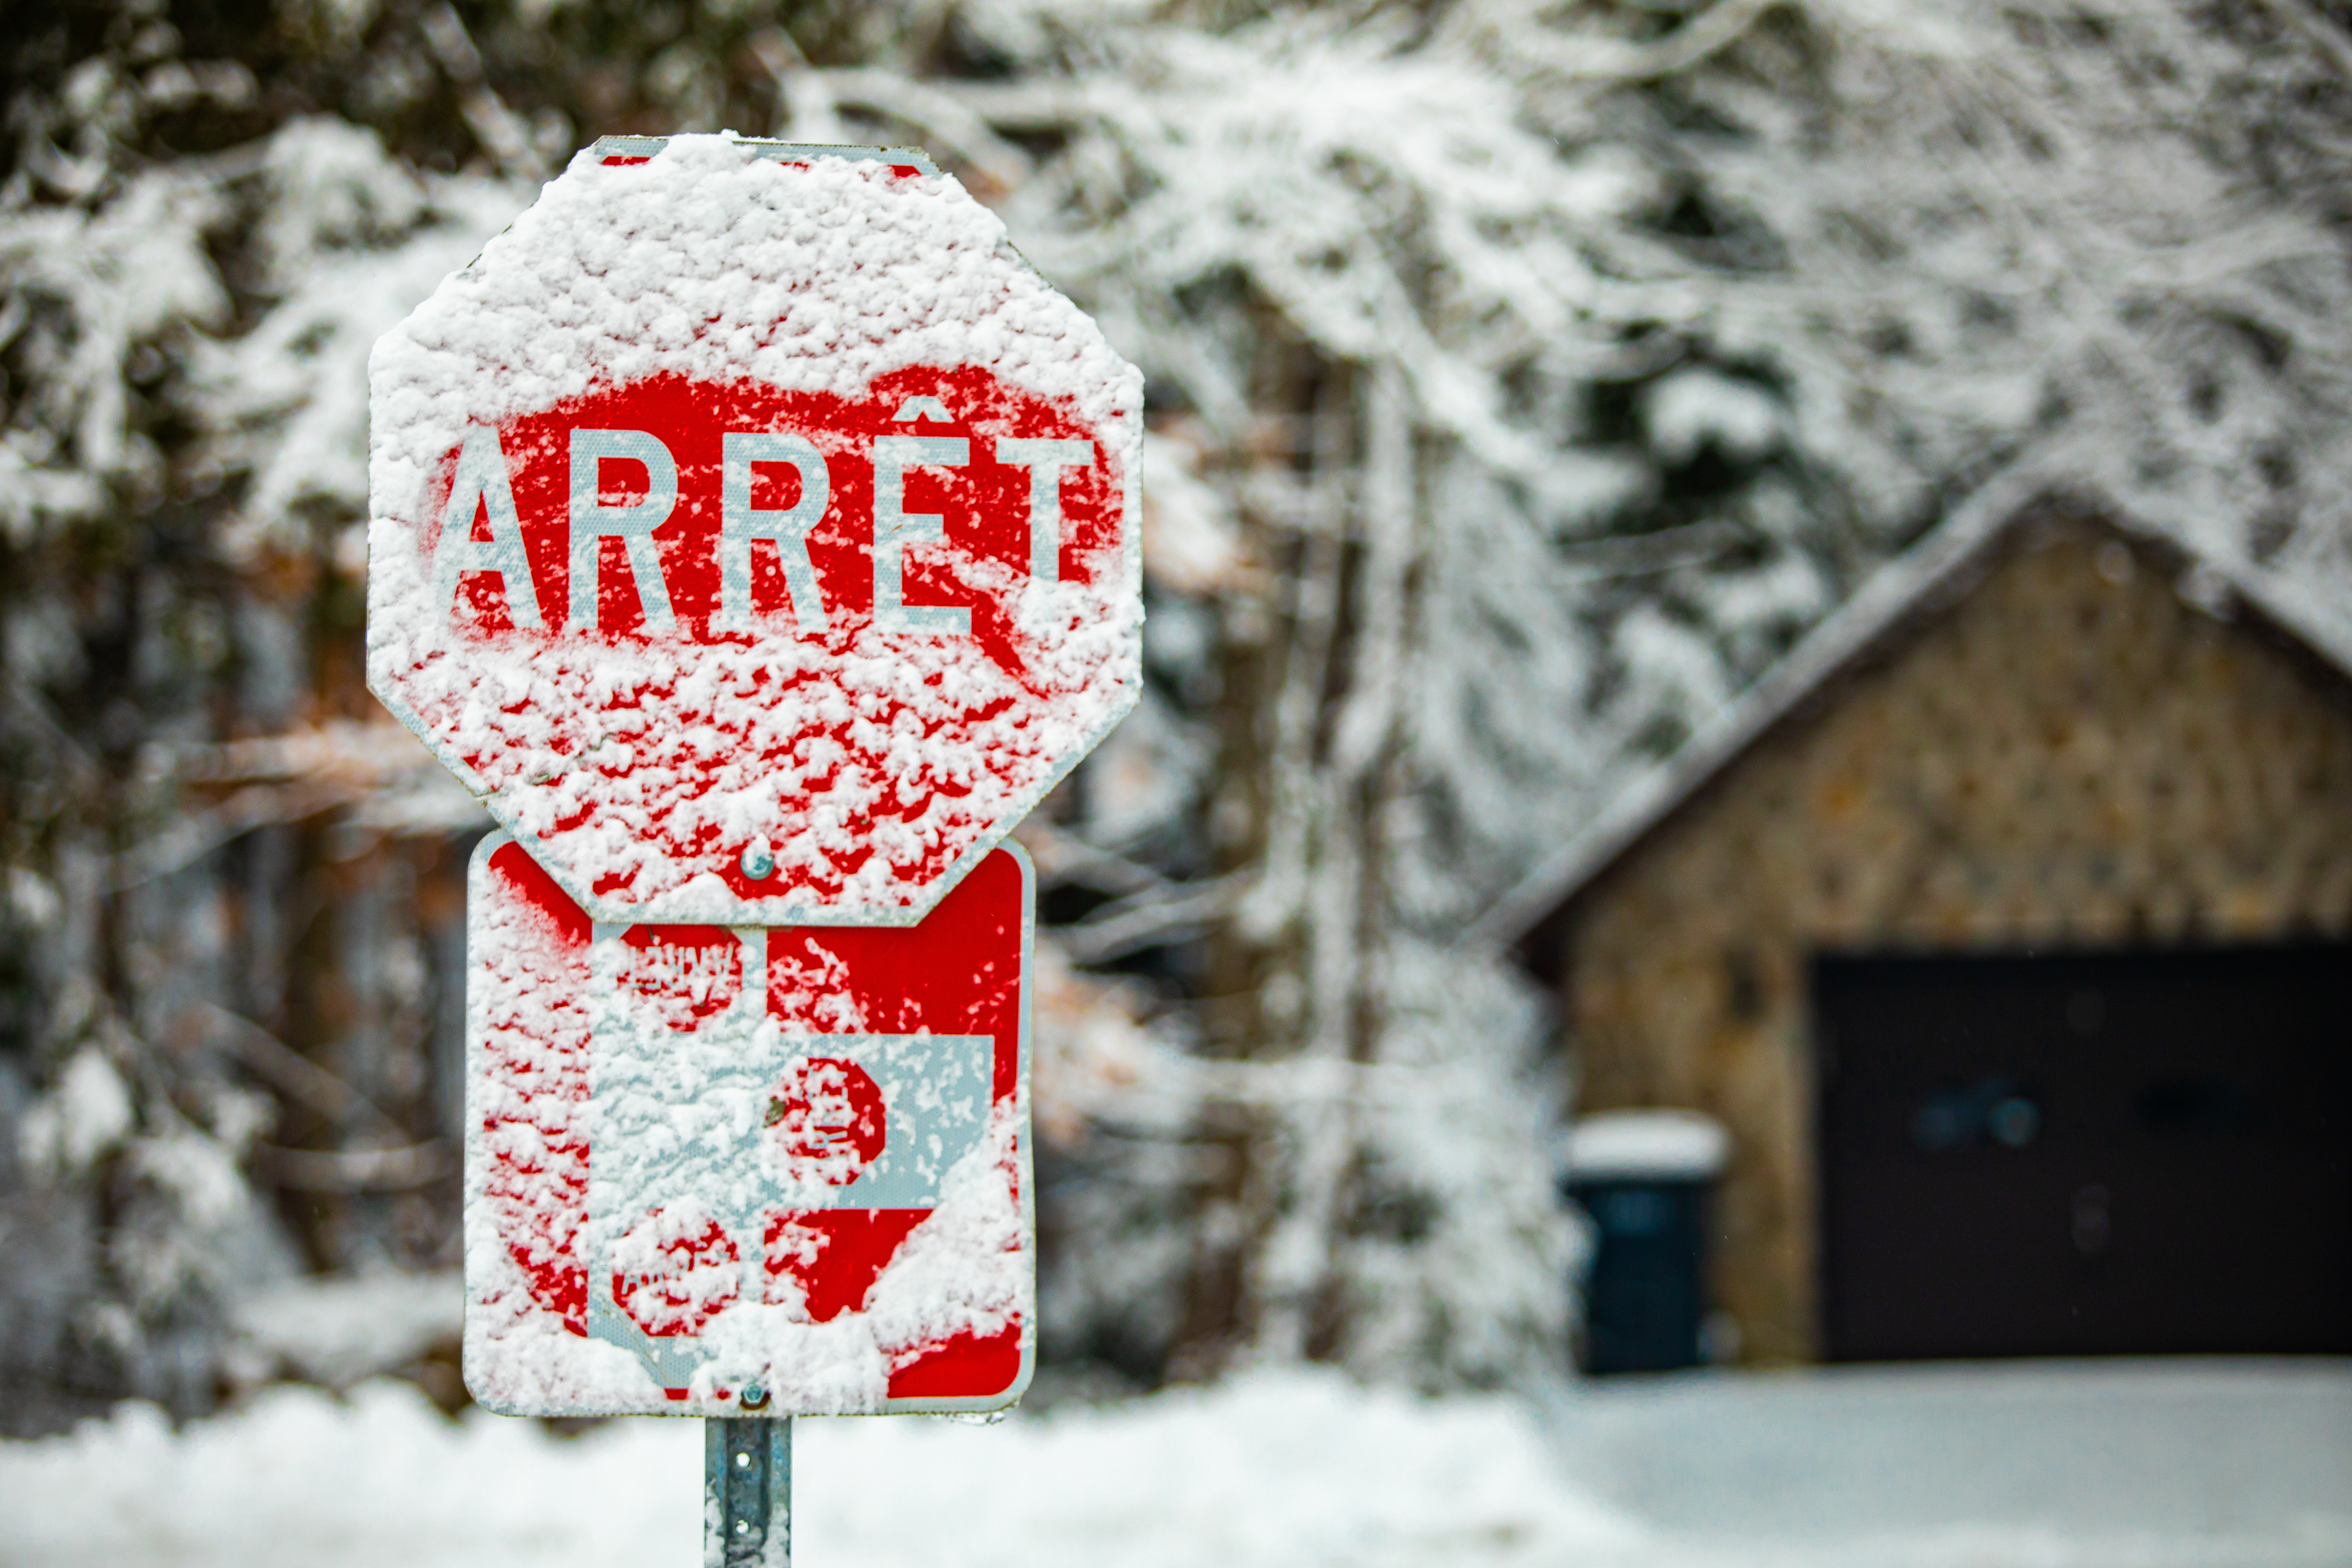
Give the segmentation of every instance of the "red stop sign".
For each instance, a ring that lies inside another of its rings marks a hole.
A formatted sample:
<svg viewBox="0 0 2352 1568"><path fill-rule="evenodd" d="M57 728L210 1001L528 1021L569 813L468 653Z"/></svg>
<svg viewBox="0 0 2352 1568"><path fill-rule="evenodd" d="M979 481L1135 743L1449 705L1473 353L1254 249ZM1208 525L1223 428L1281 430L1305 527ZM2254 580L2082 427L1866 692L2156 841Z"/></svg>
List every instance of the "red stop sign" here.
<svg viewBox="0 0 2352 1568"><path fill-rule="evenodd" d="M1140 377L1009 247L993 216L903 153L862 160L700 136L623 158L584 153L527 214L378 345L373 363L369 683L594 919L719 924L907 924L918 920L1133 705L1139 677L1139 483Z"/></svg>

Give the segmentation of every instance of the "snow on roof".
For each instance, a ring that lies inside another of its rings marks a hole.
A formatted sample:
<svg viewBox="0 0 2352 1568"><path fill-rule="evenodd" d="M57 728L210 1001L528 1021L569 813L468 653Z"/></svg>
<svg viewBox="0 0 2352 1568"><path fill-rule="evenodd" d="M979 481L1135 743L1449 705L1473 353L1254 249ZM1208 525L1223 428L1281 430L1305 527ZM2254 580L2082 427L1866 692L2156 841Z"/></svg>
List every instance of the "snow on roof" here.
<svg viewBox="0 0 2352 1568"><path fill-rule="evenodd" d="M2207 553L2172 531L2143 526L2081 489L2060 463L2021 465L1981 487L1915 546L1880 569L1782 659L1722 710L1672 757L1641 771L1551 857L1496 901L1471 928L1465 942L1496 951L1516 948L1540 924L1815 692L1921 612L1943 606L1972 585L1998 543L2023 521L2061 508L2188 560L2179 592L2200 610L2226 618L2242 603L2312 650L2332 667L2352 678L2352 620L2305 582Z"/></svg>
<svg viewBox="0 0 2352 1568"><path fill-rule="evenodd" d="M1699 1112L1685 1110L1651 1110L1604 1112L1579 1119L1563 1141L1560 1153L1563 1175L1578 1181L1642 1180L1703 1180L1721 1173L1728 1155L1728 1136L1720 1123Z"/></svg>

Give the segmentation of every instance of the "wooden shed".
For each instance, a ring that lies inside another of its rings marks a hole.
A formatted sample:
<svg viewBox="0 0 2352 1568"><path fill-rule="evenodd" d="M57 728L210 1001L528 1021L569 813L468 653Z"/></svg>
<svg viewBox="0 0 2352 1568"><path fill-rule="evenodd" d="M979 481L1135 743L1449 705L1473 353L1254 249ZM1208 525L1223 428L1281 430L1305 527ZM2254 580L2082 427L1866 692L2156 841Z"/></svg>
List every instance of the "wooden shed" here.
<svg viewBox="0 0 2352 1568"><path fill-rule="evenodd" d="M2041 505L1969 538L1938 539L1866 592L1680 757L1644 777L1515 897L1500 917L1522 963L1557 993L1583 1111L1663 1106L1706 1111L1729 1128L1733 1150L1711 1227L1711 1289L1746 1362L2046 1354L2352 1352L2352 687L2342 649L2240 577L2077 510Z"/></svg>

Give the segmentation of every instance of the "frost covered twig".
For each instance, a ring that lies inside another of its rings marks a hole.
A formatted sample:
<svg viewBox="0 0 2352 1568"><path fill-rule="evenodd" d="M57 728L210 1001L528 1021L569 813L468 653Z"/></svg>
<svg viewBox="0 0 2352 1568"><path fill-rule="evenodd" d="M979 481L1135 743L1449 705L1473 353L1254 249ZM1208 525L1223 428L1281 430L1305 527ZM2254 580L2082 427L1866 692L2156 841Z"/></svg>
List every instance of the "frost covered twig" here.
<svg viewBox="0 0 2352 1568"><path fill-rule="evenodd" d="M446 2L424 9L418 22L440 64L459 89L459 100L466 122L499 173L519 179L541 178L546 172L521 124L483 78L481 58L461 18Z"/></svg>
<svg viewBox="0 0 2352 1568"><path fill-rule="evenodd" d="M1103 963L1148 947L1159 946L1196 931L1229 910L1238 887L1229 879L1213 879L1173 886L1163 885L1120 899L1075 923L1059 929L1056 936L1072 959L1082 963Z"/></svg>
<svg viewBox="0 0 2352 1568"><path fill-rule="evenodd" d="M355 1148L329 1151L298 1150L261 1144L255 1149L256 1161L265 1175L278 1186L302 1192L371 1192L423 1186L445 1177L456 1167L450 1147L437 1141L387 1148Z"/></svg>
<svg viewBox="0 0 2352 1568"><path fill-rule="evenodd" d="M348 1082L291 1049L256 1023L215 1004L204 1002L197 1005L223 1042L252 1070L299 1102L334 1122L355 1119L377 1132L397 1130L397 1123Z"/></svg>
<svg viewBox="0 0 2352 1568"><path fill-rule="evenodd" d="M1682 21L1662 38L1644 43L1548 26L1517 5L1472 5L1455 25L1473 36L1486 34L1519 60L1570 80L1617 86L1649 82L1685 72L1736 42L1759 18L1785 0L1714 0L1705 10Z"/></svg>
<svg viewBox="0 0 2352 1568"><path fill-rule="evenodd" d="M969 105L961 95L889 71L869 68L823 71L821 83L834 103L856 105L879 112L916 129L932 148L963 163L982 180L982 195L1015 187L1031 170L1028 155L992 130L989 116Z"/></svg>

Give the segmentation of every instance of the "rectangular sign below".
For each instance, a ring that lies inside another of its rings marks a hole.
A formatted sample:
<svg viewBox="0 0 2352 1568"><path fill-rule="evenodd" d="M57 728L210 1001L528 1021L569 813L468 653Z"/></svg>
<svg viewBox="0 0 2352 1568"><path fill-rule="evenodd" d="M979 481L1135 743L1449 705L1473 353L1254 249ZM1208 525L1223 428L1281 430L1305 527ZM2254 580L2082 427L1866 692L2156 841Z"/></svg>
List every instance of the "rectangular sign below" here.
<svg viewBox="0 0 2352 1568"><path fill-rule="evenodd" d="M468 910L466 1381L478 1402L501 1414L766 1415L998 1410L1020 1397L1034 1362L1034 1274L1027 1094L1028 963L1034 926L1034 874L1017 847L993 850L916 927L741 928L594 923L520 845L495 833L473 857Z"/></svg>

